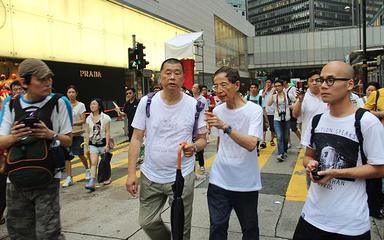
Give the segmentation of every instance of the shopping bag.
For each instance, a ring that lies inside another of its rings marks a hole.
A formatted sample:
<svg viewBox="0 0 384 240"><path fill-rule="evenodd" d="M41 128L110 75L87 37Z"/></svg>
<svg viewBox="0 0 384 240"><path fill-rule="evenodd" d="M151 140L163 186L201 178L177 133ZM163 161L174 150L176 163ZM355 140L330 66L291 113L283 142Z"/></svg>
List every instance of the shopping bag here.
<svg viewBox="0 0 384 240"><path fill-rule="evenodd" d="M97 179L99 183L101 183L110 179L111 175L111 167L110 162L112 157L112 153L109 152L105 152L101 157L101 159L98 166L98 174Z"/></svg>

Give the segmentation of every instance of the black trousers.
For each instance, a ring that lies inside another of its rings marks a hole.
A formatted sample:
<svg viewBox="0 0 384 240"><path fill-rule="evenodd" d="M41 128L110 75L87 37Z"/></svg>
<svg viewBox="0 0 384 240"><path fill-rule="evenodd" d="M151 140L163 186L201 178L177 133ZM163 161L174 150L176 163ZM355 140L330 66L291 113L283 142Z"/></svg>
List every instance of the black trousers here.
<svg viewBox="0 0 384 240"><path fill-rule="evenodd" d="M196 152L195 158L197 162L198 160L199 164L200 167L204 166L204 150L199 151L201 152Z"/></svg>
<svg viewBox="0 0 384 240"><path fill-rule="evenodd" d="M0 214L2 209L3 210L4 210L6 206L6 182L7 176L2 174L0 174Z"/></svg>
<svg viewBox="0 0 384 240"><path fill-rule="evenodd" d="M300 218L298 224L297 224L293 238L293 240L369 240L371 239L370 235L370 231L358 236L348 236L335 233L333 233L327 232L317 228L306 221L301 217Z"/></svg>
<svg viewBox="0 0 384 240"><path fill-rule="evenodd" d="M210 220L210 233L209 240L226 240L228 236L229 219L232 209L234 209L240 223L243 236L243 240L259 240L258 214L257 210L258 206L258 201L259 191L244 192L230 191L209 183L207 195Z"/></svg>

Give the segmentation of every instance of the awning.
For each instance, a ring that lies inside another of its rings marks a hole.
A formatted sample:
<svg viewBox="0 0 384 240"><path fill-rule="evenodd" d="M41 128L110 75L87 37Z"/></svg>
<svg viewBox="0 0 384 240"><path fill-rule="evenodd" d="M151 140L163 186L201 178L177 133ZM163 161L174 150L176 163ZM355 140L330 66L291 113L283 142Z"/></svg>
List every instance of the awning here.
<svg viewBox="0 0 384 240"><path fill-rule="evenodd" d="M193 57L193 46L195 41L202 36L203 32L196 32L192 33L179 35L165 42L165 55L166 59L169 58L176 58L178 59L189 58Z"/></svg>
<svg viewBox="0 0 384 240"><path fill-rule="evenodd" d="M378 56L383 55L384 55L384 47L375 47L371 48L367 48L366 52L367 54L367 61L374 61ZM360 64L363 60L363 50L354 50L349 56L349 61L351 65Z"/></svg>

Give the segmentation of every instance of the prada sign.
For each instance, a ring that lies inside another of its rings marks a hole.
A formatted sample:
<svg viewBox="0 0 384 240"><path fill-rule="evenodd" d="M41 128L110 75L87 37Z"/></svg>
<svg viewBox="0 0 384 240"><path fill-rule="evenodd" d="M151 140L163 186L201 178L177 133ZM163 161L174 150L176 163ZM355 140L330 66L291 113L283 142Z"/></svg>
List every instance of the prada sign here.
<svg viewBox="0 0 384 240"><path fill-rule="evenodd" d="M102 78L102 75L100 71L94 71L84 70L80 70L79 72L79 76L82 78Z"/></svg>

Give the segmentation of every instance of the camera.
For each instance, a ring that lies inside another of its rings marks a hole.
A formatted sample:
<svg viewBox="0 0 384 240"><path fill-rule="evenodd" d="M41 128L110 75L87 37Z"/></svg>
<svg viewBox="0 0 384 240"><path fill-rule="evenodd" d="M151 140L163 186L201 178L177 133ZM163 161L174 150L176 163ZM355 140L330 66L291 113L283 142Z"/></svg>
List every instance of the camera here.
<svg viewBox="0 0 384 240"><path fill-rule="evenodd" d="M281 120L282 121L286 121L286 112L279 112L279 116Z"/></svg>

